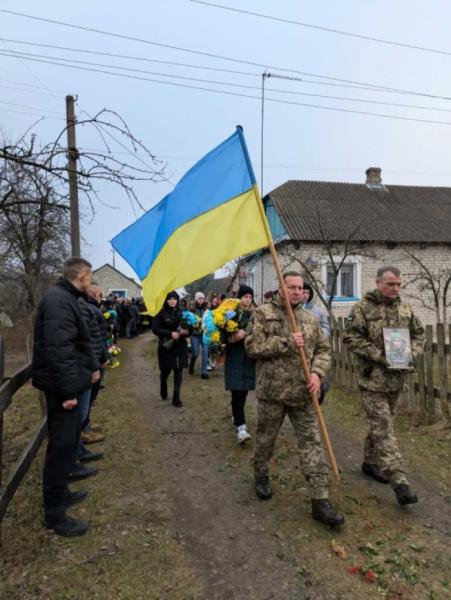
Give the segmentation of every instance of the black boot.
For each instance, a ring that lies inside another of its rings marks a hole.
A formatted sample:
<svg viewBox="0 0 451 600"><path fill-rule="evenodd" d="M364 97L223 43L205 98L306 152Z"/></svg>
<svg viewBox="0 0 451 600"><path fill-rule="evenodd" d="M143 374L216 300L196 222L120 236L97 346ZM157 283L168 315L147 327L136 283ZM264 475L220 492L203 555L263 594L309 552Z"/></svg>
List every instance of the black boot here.
<svg viewBox="0 0 451 600"><path fill-rule="evenodd" d="M62 505L66 508L78 503L82 502L88 496L88 492L83 490L71 491L68 489L62 499Z"/></svg>
<svg viewBox="0 0 451 600"><path fill-rule="evenodd" d="M325 499L312 499L312 518L332 527L339 527L343 525L345 520L343 515L339 513L334 509L329 500Z"/></svg>
<svg viewBox="0 0 451 600"><path fill-rule="evenodd" d="M258 498L262 500L269 500L272 496L272 492L268 475L255 475L255 491Z"/></svg>
<svg viewBox="0 0 451 600"><path fill-rule="evenodd" d="M160 382L160 395L162 400L166 400L168 396L167 381L166 379L161 379Z"/></svg>
<svg viewBox="0 0 451 600"><path fill-rule="evenodd" d="M189 365L189 370L188 368L189 374L193 375L194 373L194 368L195 360L194 362L191 358Z"/></svg>
<svg viewBox="0 0 451 600"><path fill-rule="evenodd" d="M64 537L75 537L85 534L88 529L88 525L81 521L72 518L67 515L63 506L52 508L47 508L45 512L45 528L54 530L55 533Z"/></svg>
<svg viewBox="0 0 451 600"><path fill-rule="evenodd" d="M68 476L68 480L75 481L81 480L96 475L98 472L98 468L88 467L81 463L77 462Z"/></svg>
<svg viewBox="0 0 451 600"><path fill-rule="evenodd" d="M173 396L173 400L172 403L174 407L182 407L183 405L182 400L181 402L180 396L178 392L174 392Z"/></svg>
<svg viewBox="0 0 451 600"><path fill-rule="evenodd" d="M78 456L78 460L81 462L89 462L99 460L103 458L104 454L101 452L92 452L88 450L85 448L83 452L83 453Z"/></svg>
<svg viewBox="0 0 451 600"><path fill-rule="evenodd" d="M389 480L384 476L376 465L364 462L363 461L361 469L363 473L371 477L377 481L384 484L388 484Z"/></svg>
<svg viewBox="0 0 451 600"><path fill-rule="evenodd" d="M398 503L401 505L413 504L418 502L418 498L416 494L412 492L408 484L400 484L393 489L396 495Z"/></svg>

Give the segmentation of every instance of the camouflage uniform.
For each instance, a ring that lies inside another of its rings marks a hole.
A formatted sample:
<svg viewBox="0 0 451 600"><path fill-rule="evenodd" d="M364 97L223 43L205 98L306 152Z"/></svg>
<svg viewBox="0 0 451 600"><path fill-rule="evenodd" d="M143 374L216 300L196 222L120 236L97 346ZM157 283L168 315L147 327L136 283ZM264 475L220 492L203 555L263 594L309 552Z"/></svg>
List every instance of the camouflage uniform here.
<svg viewBox="0 0 451 600"><path fill-rule="evenodd" d="M363 403L367 414L369 429L364 448L364 462L378 467L384 476L388 478L393 488L401 484L408 484L402 463L402 459L394 433L393 417L399 396L404 387L407 375L406 371L388 369L388 364L385 358L383 335L383 327L407 328L410 333L414 365L418 356L423 352L424 342L424 329L408 304L402 303L399 297L394 300L386 298L375 290L366 294L365 298L353 307L347 320L343 340L357 357L359 369L358 381L362 394Z"/></svg>
<svg viewBox="0 0 451 600"><path fill-rule="evenodd" d="M268 475L268 463L273 453L276 439L284 418L287 413L296 433L299 448L301 469L309 483L310 492L312 499L326 499L328 495L328 469L323 452L317 420L300 362L299 352L290 329L288 316L280 298L276 296L271 303L265 304L254 310L253 317L245 338L245 347L249 356L257 361L256 374L257 378L256 387L258 402L258 418L255 447L253 462L256 476ZM304 349L311 371L317 373L322 380L331 366L330 345L321 330L318 320L300 306L293 309L305 341Z"/></svg>

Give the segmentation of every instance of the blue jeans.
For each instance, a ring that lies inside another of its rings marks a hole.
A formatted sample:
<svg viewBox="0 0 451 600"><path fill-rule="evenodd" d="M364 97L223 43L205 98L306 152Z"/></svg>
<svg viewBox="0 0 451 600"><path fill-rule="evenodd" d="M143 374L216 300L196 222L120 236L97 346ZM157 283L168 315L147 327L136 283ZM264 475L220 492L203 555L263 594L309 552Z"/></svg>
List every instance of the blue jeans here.
<svg viewBox="0 0 451 600"><path fill-rule="evenodd" d="M87 418L89 414L91 393L91 388L89 388L77 396L78 406L78 410L80 417L80 434L81 432L81 426ZM79 440L77 450L77 457L81 455L85 451L85 447L80 438Z"/></svg>
<svg viewBox="0 0 451 600"><path fill-rule="evenodd" d="M192 353L191 362L190 366L193 368L200 351L201 355L201 374L207 374L208 358L208 345L204 344L203 341L202 336L191 336L191 349Z"/></svg>

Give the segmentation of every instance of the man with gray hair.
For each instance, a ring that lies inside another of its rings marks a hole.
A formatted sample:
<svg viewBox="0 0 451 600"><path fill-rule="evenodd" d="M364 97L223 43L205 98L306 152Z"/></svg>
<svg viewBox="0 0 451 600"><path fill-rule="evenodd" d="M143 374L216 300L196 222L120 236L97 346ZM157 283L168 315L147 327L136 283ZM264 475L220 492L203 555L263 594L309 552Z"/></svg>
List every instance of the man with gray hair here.
<svg viewBox="0 0 451 600"><path fill-rule="evenodd" d="M65 513L68 507L83 500L88 493L83 491L69 491L68 480L80 479L97 472L78 464L78 472L75 477L74 467L80 434L80 402L93 383L100 378L99 363L93 352L91 337L83 316L80 298L84 297L91 283L92 272L90 263L82 258L72 257L64 263L63 278L47 290L39 303L35 322L32 373L32 384L45 393L47 408L48 442L44 465L43 480L43 490L46 527L63 536L69 537L83 535L88 529L86 524L70 517Z"/></svg>
<svg viewBox="0 0 451 600"><path fill-rule="evenodd" d="M354 305L347 320L343 340L357 357L359 369L358 380L367 417L369 429L364 448L363 473L382 483L390 483L401 506L418 502L417 496L412 491L405 473L400 452L394 432L393 419L397 402L406 381L408 370L403 370L390 363L385 351L384 335L391 330L397 335L395 330L404 329L409 336L412 353L412 370L424 347L424 328L410 306L402 302L399 296L402 282L400 270L394 266L383 266L376 273L376 289L367 293L363 299Z"/></svg>

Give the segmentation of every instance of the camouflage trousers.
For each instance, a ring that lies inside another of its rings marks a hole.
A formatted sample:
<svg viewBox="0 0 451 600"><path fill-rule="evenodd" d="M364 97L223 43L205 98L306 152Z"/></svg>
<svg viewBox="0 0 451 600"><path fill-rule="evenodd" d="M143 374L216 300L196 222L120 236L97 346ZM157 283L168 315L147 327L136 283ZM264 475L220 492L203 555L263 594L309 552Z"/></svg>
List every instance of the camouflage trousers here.
<svg viewBox="0 0 451 600"><path fill-rule="evenodd" d="M366 411L369 428L364 447L364 462L376 465L389 480L392 487L402 484L408 484L402 462L402 458L394 432L393 419L397 402L399 397L399 392L372 392L364 390L362 394L363 405Z"/></svg>
<svg viewBox="0 0 451 600"><path fill-rule="evenodd" d="M268 463L273 454L277 436L286 414L287 414L293 426L297 439L301 471L308 481L310 495L312 499L328 499L329 482L328 475L328 468L321 443L319 430L314 409L310 399L306 399L301 405L295 406L258 400L257 426L253 464L256 475L268 475Z"/></svg>

